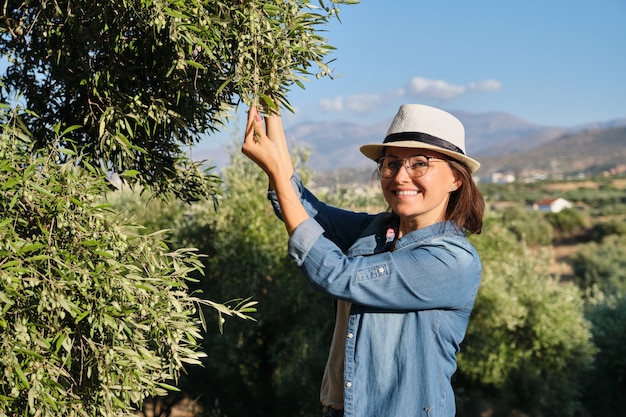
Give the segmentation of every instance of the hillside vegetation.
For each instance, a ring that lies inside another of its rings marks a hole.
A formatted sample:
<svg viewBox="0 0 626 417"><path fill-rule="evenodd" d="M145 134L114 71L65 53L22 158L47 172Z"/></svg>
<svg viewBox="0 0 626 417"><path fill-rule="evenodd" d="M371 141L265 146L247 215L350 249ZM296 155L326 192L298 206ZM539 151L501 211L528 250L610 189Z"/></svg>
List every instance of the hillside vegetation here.
<svg viewBox="0 0 626 417"><path fill-rule="evenodd" d="M626 171L626 127L618 127L603 129L593 129L571 134L567 134L533 148L508 154L493 156L475 156L481 163L481 167L477 174L482 182L490 182L492 174L496 172L507 172L515 175L517 179L524 180L540 178L545 179L586 178L601 175L615 175ZM329 170L317 170L312 178L317 186L328 187L346 186L352 184L366 186L375 183L372 176L376 165L372 162L358 168ZM354 153L365 159L356 149ZM345 166L340 164L334 166Z"/></svg>
<svg viewBox="0 0 626 417"><path fill-rule="evenodd" d="M542 170L553 176L577 176L581 174L591 176L608 172L626 166L626 127L619 128L590 130L574 134L565 135L536 148L508 155L480 158L482 165L481 171L488 173L496 171L506 171L521 172L527 170Z"/></svg>

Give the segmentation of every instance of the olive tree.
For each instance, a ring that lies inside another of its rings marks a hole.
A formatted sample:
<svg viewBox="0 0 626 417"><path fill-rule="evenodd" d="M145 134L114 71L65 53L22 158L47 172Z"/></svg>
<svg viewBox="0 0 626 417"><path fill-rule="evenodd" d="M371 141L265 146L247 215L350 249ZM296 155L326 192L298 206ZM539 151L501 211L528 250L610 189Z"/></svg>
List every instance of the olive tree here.
<svg viewBox="0 0 626 417"><path fill-rule="evenodd" d="M459 371L454 380L460 395L460 413L467 416L478 415L487 408L499 415L512 415L521 412L531 415L558 416L574 416L582 411L581 395L596 350L592 342L591 325L584 317L582 293L576 286L564 284L549 274L549 255L530 249L512 233L499 217L490 214L486 217L483 234L471 238L480 254L483 265L483 277L476 303L459 357Z"/></svg>
<svg viewBox="0 0 626 417"><path fill-rule="evenodd" d="M197 253L189 249L169 250L164 233L149 234L102 205L106 175L117 171L127 183L142 185L160 195L171 194L187 201L215 195L219 182L185 151L221 125L236 104L259 105L270 111L280 104L288 107L287 92L317 71L320 76L330 73L324 58L332 49L317 32L337 11L336 4L354 1L319 1L319 8L307 1L216 1L114 0L106 2L9 0L4 2L0 22L0 54L8 63L0 100L31 109L16 118L10 107L3 105L0 171L2 187L0 234L0 285L2 341L0 415L116 415L127 413L146 396L163 394L169 380L176 382L185 365L199 362L197 304L206 304L224 314L243 315L251 309L250 302L229 307L189 295L189 278L203 269Z"/></svg>
<svg viewBox="0 0 626 417"><path fill-rule="evenodd" d="M221 335L214 332L206 335L202 344L211 355L203 360L203 366L192 367L178 385L186 395L197 400L205 411L212 410L216 403L222 415L257 417L277 414L295 416L315 416L319 414L319 385L328 350L333 323L333 304L331 299L313 290L302 277L296 266L288 257L286 251L288 237L280 220L275 217L266 196L267 176L235 146L231 153L231 162L223 171L223 190L217 214L207 203L180 204L164 206L158 201L139 203L137 199L116 202L145 223L153 223L151 219L156 212L166 213L172 233L172 239L180 245L197 247L208 256L202 260L206 265L206 277L191 285L221 300L227 300L237 296L252 297L259 302L254 322L237 320L229 321ZM306 151L295 150L299 160L306 159ZM305 180L308 176L305 167L298 170Z"/></svg>
<svg viewBox="0 0 626 417"><path fill-rule="evenodd" d="M0 21L0 53L10 62L3 79L9 90L0 97L4 103L21 93L21 99L37 116L24 118L36 141L36 147L58 145L50 127L58 122L65 126L82 125L83 129L71 131L62 137L59 146L70 148L69 144L81 148L82 160L115 172L136 171L136 175L125 180L150 186L159 193L169 193L187 199L213 195L215 183L208 180L199 163L190 159L185 150L216 130L228 119L230 110L240 102L274 107L277 103L289 106L286 94L295 85L302 86L309 76L330 74L325 57L333 49L318 32L338 12L337 3L356 3L352 0L319 0L319 7L307 0L254 0L250 1L216 0L173 1L167 0L112 0L101 2L86 0L9 0L3 3L3 15Z"/></svg>
<svg viewBox="0 0 626 417"><path fill-rule="evenodd" d="M588 378L584 395L584 403L590 416L616 417L621 416L626 405L626 398L624 394L626 390L626 339L626 294L608 295L599 293L590 298L587 308L587 314L593 325L592 329L594 342L601 353L596 355L593 369Z"/></svg>
<svg viewBox="0 0 626 417"><path fill-rule="evenodd" d="M202 269L201 256L192 249L169 250L163 232L141 234L139 225L120 218L102 198L107 188L106 173L88 164L79 165L73 151L57 147L51 152L33 148L33 140L16 112L3 107L0 137L0 181L3 193L0 201L0 275L0 416L115 416L129 414L147 395L162 395L174 385L187 366L198 364L206 354L201 349L200 305L207 305L224 314L246 318L254 303L246 302L234 308L212 302L188 291L191 275ZM56 127L53 131L60 139L71 131Z"/></svg>
<svg viewBox="0 0 626 417"><path fill-rule="evenodd" d="M621 293L626 293L626 259L623 257L626 249L626 235L609 234L599 242L591 242L582 244L572 258L572 264L574 275L574 281L581 289L586 289L597 287L602 291L608 294Z"/></svg>

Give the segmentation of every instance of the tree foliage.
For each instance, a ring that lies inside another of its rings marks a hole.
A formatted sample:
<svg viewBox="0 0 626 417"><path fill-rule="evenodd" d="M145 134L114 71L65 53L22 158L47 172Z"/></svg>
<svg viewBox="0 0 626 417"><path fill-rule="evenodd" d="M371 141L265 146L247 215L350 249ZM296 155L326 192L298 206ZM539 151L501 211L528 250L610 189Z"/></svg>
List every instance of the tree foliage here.
<svg viewBox="0 0 626 417"><path fill-rule="evenodd" d="M313 416L319 414L319 385L328 350L333 323L333 305L331 299L313 290L287 255L287 236L283 224L276 218L266 197L267 177L256 165L242 155L238 148L231 155L231 164L223 173L225 188L219 214L210 225L213 246L212 255L207 266L208 279L204 290L219 294L226 299L237 294L250 295L260 302L256 327L241 322L229 327L223 338L207 337L205 342L222 352L223 362L214 361L206 364L207 401L218 399L225 415L236 416L298 415ZM295 149L296 158L302 161L307 153ZM306 181L307 171L302 166L300 172Z"/></svg>
<svg viewBox="0 0 626 417"><path fill-rule="evenodd" d="M204 354L200 349L200 324L197 312L199 304L207 304L226 314L244 315L250 305L242 305L239 311L193 296L188 290L190 275L203 267L199 255L192 249L169 250L162 233L141 234L136 224L124 221L101 199L108 185L105 173L87 164L78 165L75 151L57 146L55 151L38 150L17 113L4 107L0 145L0 183L3 187L0 202L0 352L0 415L21 416L115 416L127 414L148 395L164 395L188 365L199 363ZM55 127L54 134L60 138L71 131Z"/></svg>
<svg viewBox="0 0 626 417"><path fill-rule="evenodd" d="M606 296L600 294L590 300L587 314L593 325L593 340L600 352L595 358L593 370L590 374L585 387L584 398L586 408L591 416L598 417L617 417L622 415L626 406L626 398L624 394L626 390L626 331L626 294Z"/></svg>
<svg viewBox="0 0 626 417"><path fill-rule="evenodd" d="M103 2L84 0L10 0L4 3L0 29L0 53L11 61L4 78L10 93L1 97L5 101L18 95L38 117L28 117L25 121L37 142L36 147L57 145L49 128L59 122L65 126L81 125L85 128L70 132L62 138L61 147L72 143L81 149L83 160L93 164L104 163L106 168L116 172L136 170L136 176L126 179L150 186L160 193L178 191L177 197L192 198L214 194L213 181L206 182L198 164L190 161L184 150L199 141L203 135L219 129L233 107L241 100L246 104L278 102L288 105L286 94L292 86L300 84L316 71L323 76L330 73L325 57L333 49L318 32L337 12L337 3L355 3L351 0L321 0L319 8L305 0L264 0L244 1L196 0L192 1L138 0L114 0Z"/></svg>
<svg viewBox="0 0 626 417"><path fill-rule="evenodd" d="M210 256L204 259L206 276L200 278L196 286L214 298L226 300L243 295L259 301L254 323L247 321L229 322L222 335L206 334L202 344L210 354L201 367L193 367L181 381L180 388L191 398L197 398L205 410L214 409L216 402L224 415L258 417L278 414L294 416L319 416L319 385L328 350L333 323L333 305L331 300L310 288L286 253L288 237L282 224L275 216L266 197L267 176L237 149L232 149L230 165L223 170L223 185L218 212L206 203L172 204L126 197L114 203L143 223L152 224L155 229L167 227L172 229L172 239L179 245L196 247ZM308 152L296 148L297 159L303 164ZM300 168L300 174L307 179L306 168Z"/></svg>
<svg viewBox="0 0 626 417"><path fill-rule="evenodd" d="M579 210L575 208L566 208L557 213L550 212L546 214L546 219L554 228L557 234L561 237L569 237L582 232L585 226L585 222L583 216Z"/></svg>
<svg viewBox="0 0 626 417"><path fill-rule="evenodd" d="M592 242L582 245L577 251L572 258L572 265L574 273L574 282L583 289L587 289L597 287L602 291L608 294L619 293L626 293L626 259L624 255L626 252L626 235L610 234L599 242Z"/></svg>
<svg viewBox="0 0 626 417"><path fill-rule="evenodd" d="M544 215L545 214L522 207L514 206L510 206L492 214L497 217L499 222L515 235L519 241L529 245L536 245L543 246L550 245L554 236L553 228Z"/></svg>
<svg viewBox="0 0 626 417"><path fill-rule="evenodd" d="M462 394L461 409L467 415L477 415L482 407L492 408L497 415L510 415L516 410L532 415L557 416L572 416L581 410L581 394L585 376L595 352L591 339L591 329L583 314L583 300L580 292L575 286L562 284L548 273L549 258L532 252L509 231L499 218L491 216L486 219L483 234L471 237L481 256L484 270L481 285L466 337L459 355L459 373L455 380Z"/></svg>
<svg viewBox="0 0 626 417"><path fill-rule="evenodd" d="M623 218L620 220L616 219L612 219L607 221L595 223L591 228L589 232L589 235L592 240L599 243L606 237L610 235L615 235L622 236L626 235L626 223Z"/></svg>

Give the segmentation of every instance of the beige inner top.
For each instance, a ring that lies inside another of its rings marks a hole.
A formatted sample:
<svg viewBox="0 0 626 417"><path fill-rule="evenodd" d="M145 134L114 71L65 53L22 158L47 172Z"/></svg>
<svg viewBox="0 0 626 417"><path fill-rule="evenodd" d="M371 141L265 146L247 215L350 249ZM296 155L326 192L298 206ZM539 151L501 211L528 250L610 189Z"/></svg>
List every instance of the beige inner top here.
<svg viewBox="0 0 626 417"><path fill-rule="evenodd" d="M351 303L349 302L338 300L337 305L336 321L331 344L328 360L325 368L320 391L320 400L323 406L330 407L339 410L343 410L344 406L344 365L346 336Z"/></svg>

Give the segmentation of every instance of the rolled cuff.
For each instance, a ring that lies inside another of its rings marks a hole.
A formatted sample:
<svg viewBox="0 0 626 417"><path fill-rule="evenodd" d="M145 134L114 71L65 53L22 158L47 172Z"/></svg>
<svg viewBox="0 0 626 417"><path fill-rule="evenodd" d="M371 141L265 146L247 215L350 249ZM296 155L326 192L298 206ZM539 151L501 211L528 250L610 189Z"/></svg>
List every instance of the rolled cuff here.
<svg viewBox="0 0 626 417"><path fill-rule="evenodd" d="M282 213L278 202L278 198L275 190L269 189L267 193L267 197L270 201L273 207L275 213L282 221ZM294 173L290 179L290 181L298 197L300 198L302 197L303 187L302 181L297 172L294 171Z"/></svg>
<svg viewBox="0 0 626 417"><path fill-rule="evenodd" d="M295 229L288 242L288 253L291 259L295 261L298 266L301 266L312 247L317 240L324 232L322 226L313 219L309 218L303 222Z"/></svg>

